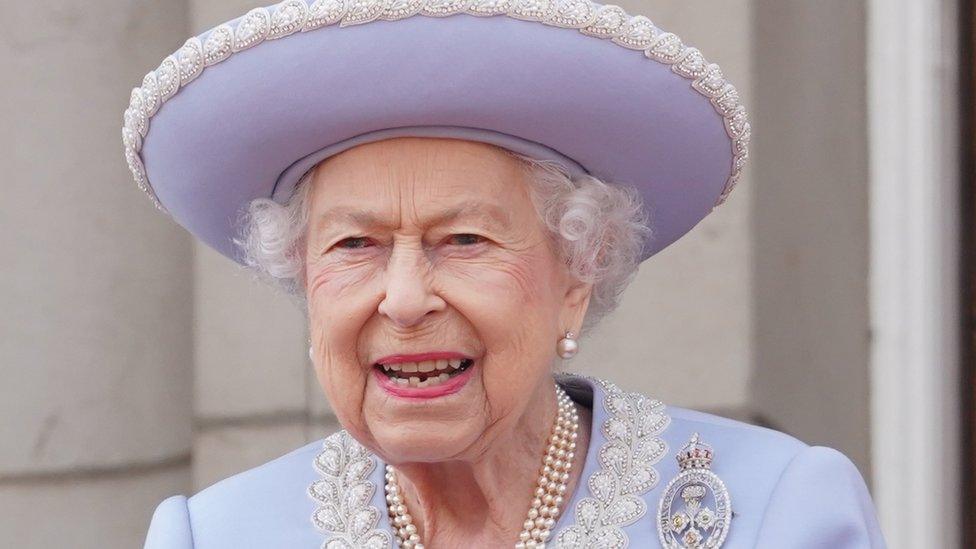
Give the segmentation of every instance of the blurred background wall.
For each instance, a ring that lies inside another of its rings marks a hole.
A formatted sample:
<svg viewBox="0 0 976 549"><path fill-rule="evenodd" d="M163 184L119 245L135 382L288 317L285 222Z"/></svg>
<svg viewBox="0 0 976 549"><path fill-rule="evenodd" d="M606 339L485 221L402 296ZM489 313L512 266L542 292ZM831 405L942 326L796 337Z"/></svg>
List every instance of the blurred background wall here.
<svg viewBox="0 0 976 549"><path fill-rule="evenodd" d="M0 351L0 547L60 547L70 531L71 547L140 547L154 506L167 495L193 492L337 429L309 366L304 319L293 305L159 215L132 183L120 152L119 127L130 89L188 37L263 3L240 0L105 0L98 3L2 3L9 23L0 36L0 66L9 77L0 90L0 160L6 168L6 191L0 221L3 257L16 259L0 268ZM854 460L870 483L867 151L865 89L865 6L861 0L631 0L620 4L631 13L645 13L720 64L749 103L753 121L753 160L729 201L684 238L644 265L617 312L583 340L581 354L567 367L604 376L678 406L701 409L788 431L809 443L835 446Z"/></svg>

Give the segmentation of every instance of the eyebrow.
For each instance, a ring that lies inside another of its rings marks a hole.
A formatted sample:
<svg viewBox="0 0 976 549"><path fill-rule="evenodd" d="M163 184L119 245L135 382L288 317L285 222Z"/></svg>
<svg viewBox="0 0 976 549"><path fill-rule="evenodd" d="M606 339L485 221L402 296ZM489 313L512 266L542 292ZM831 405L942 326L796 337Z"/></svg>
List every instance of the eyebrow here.
<svg viewBox="0 0 976 549"><path fill-rule="evenodd" d="M433 216L423 219L422 225L426 227L438 225L466 217L474 217L488 221L490 225L506 229L511 227L511 213L497 205L476 201L466 201L453 206ZM365 227L379 227L390 228L391 224L383 220L373 212L359 208L347 206L337 206L327 210L318 217L317 223L320 227L324 224L351 225Z"/></svg>

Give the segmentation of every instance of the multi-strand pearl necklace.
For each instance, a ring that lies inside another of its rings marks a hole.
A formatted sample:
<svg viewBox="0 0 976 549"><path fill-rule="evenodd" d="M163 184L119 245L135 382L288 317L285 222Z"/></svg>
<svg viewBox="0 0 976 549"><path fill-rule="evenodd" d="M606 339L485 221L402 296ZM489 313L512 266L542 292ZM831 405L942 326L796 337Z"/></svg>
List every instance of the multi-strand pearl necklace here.
<svg viewBox="0 0 976 549"><path fill-rule="evenodd" d="M516 549L543 549L558 518L565 496L575 454L577 434L579 425L578 414L574 403L560 386L556 385L558 413L548 440L549 444L545 454L533 498L518 542L514 543ZM408 512L397 481L396 470L387 464L385 479L386 499L390 518L394 528L397 547L409 549L425 549L411 516Z"/></svg>

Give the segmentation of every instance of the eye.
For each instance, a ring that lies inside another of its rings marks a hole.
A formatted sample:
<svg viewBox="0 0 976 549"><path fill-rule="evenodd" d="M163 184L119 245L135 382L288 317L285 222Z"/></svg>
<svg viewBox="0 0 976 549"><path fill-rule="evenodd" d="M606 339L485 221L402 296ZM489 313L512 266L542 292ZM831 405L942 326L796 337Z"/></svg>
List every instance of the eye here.
<svg viewBox="0 0 976 549"><path fill-rule="evenodd" d="M335 245L335 247L343 249L358 249L367 247L371 243L367 237L350 237L339 241Z"/></svg>
<svg viewBox="0 0 976 549"><path fill-rule="evenodd" d="M464 233L459 234L451 235L448 239L449 242L461 246L469 246L481 243L486 239L478 234Z"/></svg>

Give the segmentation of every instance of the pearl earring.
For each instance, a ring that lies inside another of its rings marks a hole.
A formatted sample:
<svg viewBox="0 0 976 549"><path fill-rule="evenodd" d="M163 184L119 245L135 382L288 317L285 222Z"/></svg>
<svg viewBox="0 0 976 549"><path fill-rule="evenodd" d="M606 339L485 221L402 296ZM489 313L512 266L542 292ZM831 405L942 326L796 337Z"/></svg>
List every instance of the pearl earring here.
<svg viewBox="0 0 976 549"><path fill-rule="evenodd" d="M309 359L313 361L314 361L314 350L312 346L310 344L308 353L309 355Z"/></svg>
<svg viewBox="0 0 976 549"><path fill-rule="evenodd" d="M572 358L579 350L579 345L575 337L574 331L566 331L565 336L558 341L557 346L557 352L560 357L564 359Z"/></svg>

